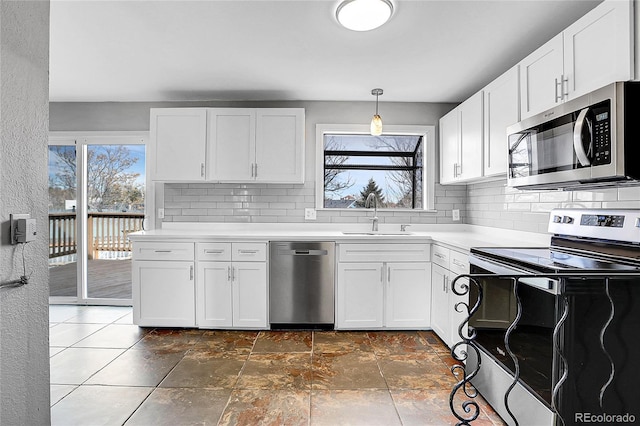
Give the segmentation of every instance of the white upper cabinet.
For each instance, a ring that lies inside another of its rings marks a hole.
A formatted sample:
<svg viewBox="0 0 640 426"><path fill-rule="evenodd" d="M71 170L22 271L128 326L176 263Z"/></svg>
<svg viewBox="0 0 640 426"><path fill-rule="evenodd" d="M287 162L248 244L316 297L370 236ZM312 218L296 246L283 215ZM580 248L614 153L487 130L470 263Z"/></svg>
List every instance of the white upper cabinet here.
<svg viewBox="0 0 640 426"><path fill-rule="evenodd" d="M482 159L483 93L479 91L442 118L440 122L440 184L473 180L482 176Z"/></svg>
<svg viewBox="0 0 640 426"><path fill-rule="evenodd" d="M460 162L458 166L458 180L468 180L478 178L482 176L482 152L483 134L482 130L483 126L483 92L480 91L469 98L459 106L460 116Z"/></svg>
<svg viewBox="0 0 640 426"><path fill-rule="evenodd" d="M304 183L304 110L297 108L293 109L258 109L256 120L255 167L255 181L266 182Z"/></svg>
<svg viewBox="0 0 640 426"><path fill-rule="evenodd" d="M484 95L484 107L483 176L493 176L506 174L507 162L508 140L506 130L508 126L518 122L520 118L519 109L519 78L518 67L516 66L505 73L492 82L483 89Z"/></svg>
<svg viewBox="0 0 640 426"><path fill-rule="evenodd" d="M633 57L632 46L633 28L632 3L628 0L606 0L551 40L528 56L520 63L521 85L521 114L523 119L541 112L558 104L585 94L615 81L626 81L633 78Z"/></svg>
<svg viewBox="0 0 640 426"><path fill-rule="evenodd" d="M256 110L239 108L219 109L209 109L208 120L208 132L209 148L207 158L208 169L207 180L239 182L254 180L253 172L255 166Z"/></svg>
<svg viewBox="0 0 640 426"><path fill-rule="evenodd" d="M613 82L633 79L633 47L632 38L634 34L633 27L632 2L625 0L610 0L604 2L564 31L564 72L568 85L569 100Z"/></svg>
<svg viewBox="0 0 640 426"><path fill-rule="evenodd" d="M559 34L550 41L526 57L519 65L521 77L521 116L525 118L546 110L560 100L561 85L563 70L563 59L562 34Z"/></svg>
<svg viewBox="0 0 640 426"><path fill-rule="evenodd" d="M439 123L440 157L440 184L455 182L456 172L455 168L458 162L458 151L459 147L458 140L459 136L458 115L458 109L456 108L440 119Z"/></svg>
<svg viewBox="0 0 640 426"><path fill-rule="evenodd" d="M209 147L208 162L211 166L207 179L222 182L258 182L281 183L304 183L304 109L274 109L211 109L209 113Z"/></svg>
<svg viewBox="0 0 640 426"><path fill-rule="evenodd" d="M151 141L149 154L150 166L150 172L153 180L164 181L205 181L205 161L207 118L206 109L198 108L165 108L161 109L150 109L150 127Z"/></svg>
<svg viewBox="0 0 640 426"><path fill-rule="evenodd" d="M150 161L152 165L152 179L159 181L206 181L223 182L304 183L304 108L280 108L266 109L244 108L180 108L176 109L151 109L151 138Z"/></svg>

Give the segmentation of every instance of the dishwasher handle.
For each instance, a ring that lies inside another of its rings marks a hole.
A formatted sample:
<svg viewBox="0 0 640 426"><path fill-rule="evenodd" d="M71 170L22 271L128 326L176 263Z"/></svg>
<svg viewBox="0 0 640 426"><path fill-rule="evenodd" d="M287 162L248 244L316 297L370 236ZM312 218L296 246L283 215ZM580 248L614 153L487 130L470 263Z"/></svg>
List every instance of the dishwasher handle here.
<svg viewBox="0 0 640 426"><path fill-rule="evenodd" d="M284 256L328 256L328 250L316 249L277 249L277 255Z"/></svg>

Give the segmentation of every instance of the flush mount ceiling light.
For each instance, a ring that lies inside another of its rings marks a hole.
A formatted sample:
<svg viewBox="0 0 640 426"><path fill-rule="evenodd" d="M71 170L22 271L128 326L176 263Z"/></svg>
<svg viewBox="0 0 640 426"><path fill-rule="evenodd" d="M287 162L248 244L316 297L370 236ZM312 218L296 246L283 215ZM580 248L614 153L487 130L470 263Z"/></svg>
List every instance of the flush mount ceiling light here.
<svg viewBox="0 0 640 426"><path fill-rule="evenodd" d="M376 28L387 22L393 13L393 5L390 0L343 0L339 5L336 11L336 17L339 23L346 28L355 31L368 31Z"/></svg>
<svg viewBox="0 0 640 426"><path fill-rule="evenodd" d="M383 94L383 89L378 88L372 89L371 94L376 96L376 110L375 114L372 119L370 127L370 134L374 136L378 136L382 134L382 121L381 117L378 113L378 97Z"/></svg>

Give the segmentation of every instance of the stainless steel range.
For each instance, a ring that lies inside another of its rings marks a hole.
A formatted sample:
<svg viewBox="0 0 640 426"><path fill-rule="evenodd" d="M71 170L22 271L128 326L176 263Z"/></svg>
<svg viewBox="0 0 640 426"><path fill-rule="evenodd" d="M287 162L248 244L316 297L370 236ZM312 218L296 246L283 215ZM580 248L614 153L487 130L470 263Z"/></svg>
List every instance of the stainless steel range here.
<svg viewBox="0 0 640 426"><path fill-rule="evenodd" d="M551 211L548 230L553 234L550 248L473 248L470 255L471 275L458 277L454 282L454 293L468 296L469 305L459 305L457 309L468 310L467 327L461 327L466 354L461 356L458 348L454 347L451 354L467 364L453 369L464 373L451 394L451 409L464 425L475 420L477 407L469 381L509 424L533 425L608 424L640 421L640 401L636 389L640 376L640 242L640 210L611 210L561 209ZM466 411L460 401L460 396L467 401Z"/></svg>

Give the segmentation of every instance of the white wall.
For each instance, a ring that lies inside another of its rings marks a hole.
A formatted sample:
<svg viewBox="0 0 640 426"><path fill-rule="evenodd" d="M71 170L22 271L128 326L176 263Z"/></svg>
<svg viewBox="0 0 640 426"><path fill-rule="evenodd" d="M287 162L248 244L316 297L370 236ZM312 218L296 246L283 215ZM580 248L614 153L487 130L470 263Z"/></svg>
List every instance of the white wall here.
<svg viewBox="0 0 640 426"><path fill-rule="evenodd" d="M48 290L47 175L44 166L47 162L49 26L49 1L1 1L0 6L0 150L0 220L1 224L0 257L0 282L6 282L17 278L23 274L22 247L9 245L9 213L30 213L38 222L38 239L24 246L28 284L18 288L0 288L0 425L45 425L50 423L49 404Z"/></svg>

